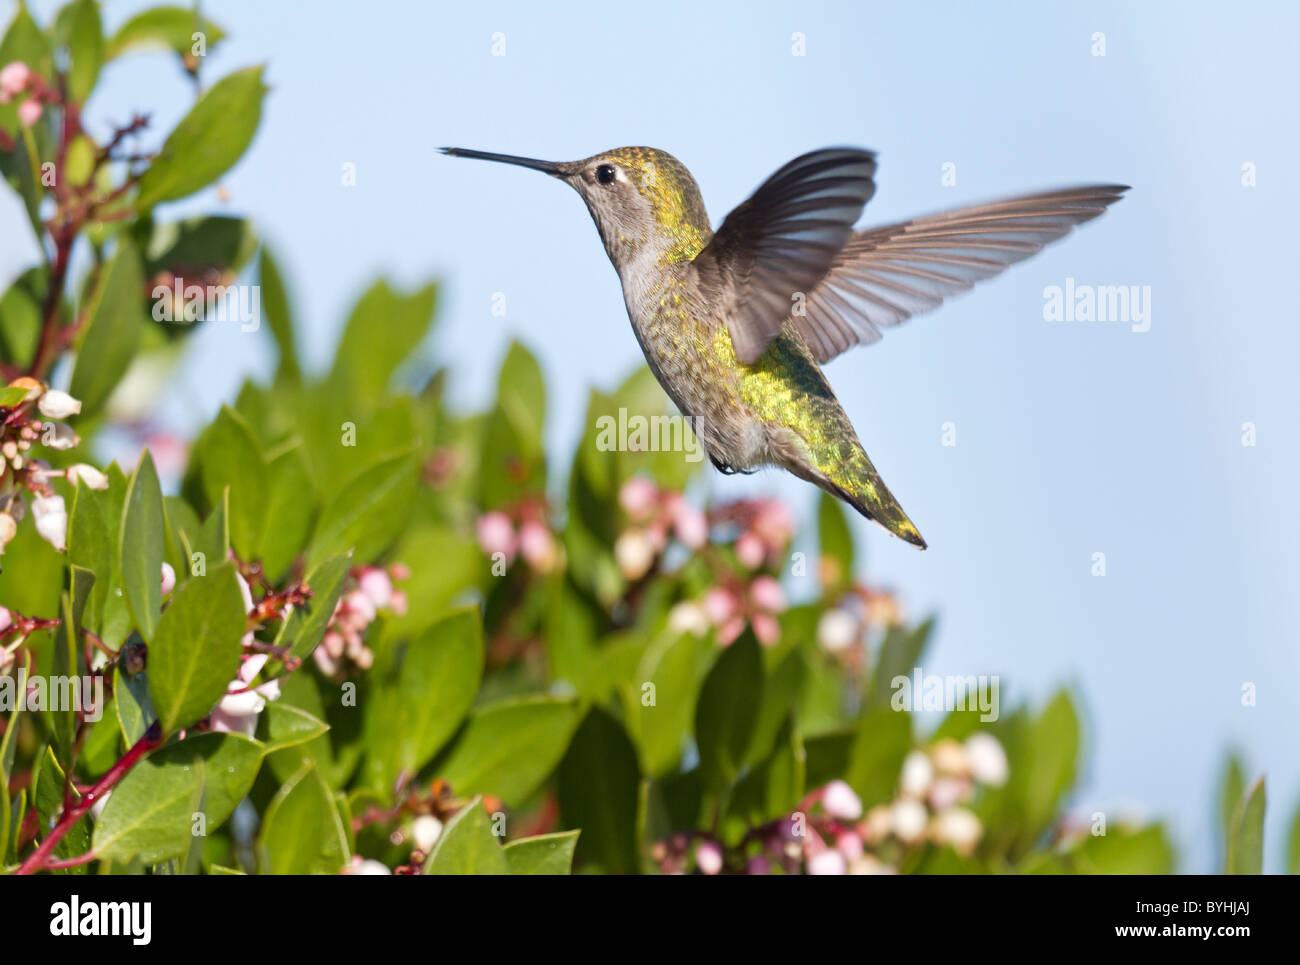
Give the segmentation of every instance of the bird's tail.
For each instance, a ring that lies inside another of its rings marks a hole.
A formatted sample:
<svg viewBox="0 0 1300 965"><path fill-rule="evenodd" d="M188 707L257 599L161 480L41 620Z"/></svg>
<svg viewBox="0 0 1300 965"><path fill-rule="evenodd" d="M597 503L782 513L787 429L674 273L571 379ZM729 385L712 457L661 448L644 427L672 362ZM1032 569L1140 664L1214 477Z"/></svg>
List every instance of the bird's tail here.
<svg viewBox="0 0 1300 965"><path fill-rule="evenodd" d="M895 535L923 550L928 546L915 526L886 486L861 446L854 446L854 451L850 458L835 467L827 467L822 479L814 480L819 486L846 502L865 517L876 522Z"/></svg>

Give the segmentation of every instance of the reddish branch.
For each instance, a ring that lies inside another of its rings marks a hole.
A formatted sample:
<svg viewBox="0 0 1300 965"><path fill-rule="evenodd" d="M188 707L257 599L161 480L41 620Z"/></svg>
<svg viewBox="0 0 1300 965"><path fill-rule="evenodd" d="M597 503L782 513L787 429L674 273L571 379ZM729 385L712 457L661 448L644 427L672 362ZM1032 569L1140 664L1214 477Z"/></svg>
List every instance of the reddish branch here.
<svg viewBox="0 0 1300 965"><path fill-rule="evenodd" d="M155 721L144 735L80 799L65 807L59 821L31 855L22 864L15 874L26 875L51 867L65 867L71 865L49 864L49 858L54 849L71 828L129 772L142 758L162 744L163 737L159 723ZM86 863L94 858L93 853L73 859L77 864Z"/></svg>

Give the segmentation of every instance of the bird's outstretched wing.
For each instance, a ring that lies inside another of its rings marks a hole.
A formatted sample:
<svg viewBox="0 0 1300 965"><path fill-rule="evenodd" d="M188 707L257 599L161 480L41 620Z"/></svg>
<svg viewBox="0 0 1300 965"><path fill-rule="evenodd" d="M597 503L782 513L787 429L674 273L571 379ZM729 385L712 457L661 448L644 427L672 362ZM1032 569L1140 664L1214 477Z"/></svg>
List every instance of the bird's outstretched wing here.
<svg viewBox="0 0 1300 965"><path fill-rule="evenodd" d="M828 148L802 155L778 170L728 215L708 245L696 256L696 261L730 278L733 301L728 307L729 329L737 359L749 365L757 361L791 313L798 292L807 297L832 267L852 233L852 228L875 189L873 178L876 168L874 153L854 148Z"/></svg>
<svg viewBox="0 0 1300 965"><path fill-rule="evenodd" d="M852 234L806 302L804 315L793 314L792 321L819 362L826 362L855 344L870 344L882 338L879 330L939 306L945 298L969 290L976 282L996 275L1070 232L1073 227L1097 217L1129 188L1122 185L1091 185L1024 196L913 219Z"/></svg>

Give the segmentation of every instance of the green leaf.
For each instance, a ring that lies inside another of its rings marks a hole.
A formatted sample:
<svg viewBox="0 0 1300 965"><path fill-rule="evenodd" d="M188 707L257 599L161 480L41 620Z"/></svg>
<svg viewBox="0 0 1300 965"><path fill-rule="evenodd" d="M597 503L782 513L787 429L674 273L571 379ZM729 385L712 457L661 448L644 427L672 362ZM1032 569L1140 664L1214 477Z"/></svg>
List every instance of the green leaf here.
<svg viewBox="0 0 1300 965"><path fill-rule="evenodd" d="M721 792L735 779L748 751L762 696L764 682L761 653L752 632L748 631L723 651L702 685L695 713L695 731L699 752L701 773L708 789L715 793Z"/></svg>
<svg viewBox="0 0 1300 965"><path fill-rule="evenodd" d="M641 777L635 750L620 724L600 707L592 707L575 734L558 772L558 796L564 826L582 828L583 833L578 845L578 855L584 863L589 863L610 874L634 874L639 868L637 825Z"/></svg>
<svg viewBox="0 0 1300 965"><path fill-rule="evenodd" d="M113 682L116 712L123 739L128 747L142 738L157 716L150 699L147 669L133 675L125 673L120 663L115 666ZM129 640L127 646L133 644Z"/></svg>
<svg viewBox="0 0 1300 965"><path fill-rule="evenodd" d="M258 720L258 734L266 746L268 754L281 749L300 745L315 739L328 731L329 725L303 709L278 701L272 701L266 705Z"/></svg>
<svg viewBox="0 0 1300 965"><path fill-rule="evenodd" d="M98 5L94 0L74 0L60 14L60 21L66 16L66 43L69 52L70 66L67 75L68 92L74 102L83 104L93 89L104 59L105 47Z"/></svg>
<svg viewBox="0 0 1300 965"><path fill-rule="evenodd" d="M1292 875L1300 874L1300 808L1297 809L1292 818L1288 836L1284 867L1287 874Z"/></svg>
<svg viewBox="0 0 1300 965"><path fill-rule="evenodd" d="M0 42L0 65L6 65L14 61L22 61L47 81L52 80L53 62L53 53L50 39L31 16L24 4L18 4L14 14ZM13 134L18 128L17 107L20 99L16 98L6 105L0 105L0 127Z"/></svg>
<svg viewBox="0 0 1300 965"><path fill-rule="evenodd" d="M407 450L383 460L373 467L362 471L339 489L325 507L317 524L308 556L310 567L327 557L353 549L357 560L370 561L377 557L398 535L409 522L411 505L416 493L416 463L414 454Z"/></svg>
<svg viewBox="0 0 1300 965"><path fill-rule="evenodd" d="M232 167L250 144L259 124L263 97L267 89L262 81L263 67L246 68L228 75L207 91L166 139L157 157L141 177L136 202L137 210L144 211L159 203L183 198L209 185Z"/></svg>
<svg viewBox="0 0 1300 965"><path fill-rule="evenodd" d="M264 570L271 582L277 584L304 547L311 530L316 502L314 487L301 443L297 443L282 450L269 459L267 469L269 488L262 498L266 499L266 516L268 524L262 536L260 550Z"/></svg>
<svg viewBox="0 0 1300 965"><path fill-rule="evenodd" d="M741 819L738 829L741 834L747 829L788 814L796 810L805 790L806 754L791 715L778 731L772 753L740 779L728 804L728 813Z"/></svg>
<svg viewBox="0 0 1300 965"><path fill-rule="evenodd" d="M1266 802L1265 783L1262 777L1253 782L1235 809L1228 838L1226 873L1232 875L1257 875L1262 873L1264 837L1264 822Z"/></svg>
<svg viewBox="0 0 1300 965"><path fill-rule="evenodd" d="M438 773L460 794L489 793L509 803L522 803L546 778L560 761L578 722L579 707L576 701L551 697L530 697L506 700L479 708L472 715Z"/></svg>
<svg viewBox="0 0 1300 965"><path fill-rule="evenodd" d="M161 566L163 559L165 536L165 524L161 490L151 454L146 449L127 487L119 537L120 553L119 562L124 594L137 627L146 642L152 642L161 604Z"/></svg>
<svg viewBox="0 0 1300 965"><path fill-rule="evenodd" d="M280 789L266 810L259 843L262 872L278 875L289 874L336 874L349 862L350 854L347 833L334 798L313 765L308 763Z"/></svg>
<svg viewBox="0 0 1300 965"><path fill-rule="evenodd" d="M252 223L246 219L227 216L200 216L181 220L153 223L144 254L147 276L153 278L161 272L169 272L183 279L186 287L215 278L214 285L219 286L227 279L232 279L248 262L257 248L258 241ZM239 293L232 290L225 295L233 301L226 307L226 319L253 322L237 315ZM172 322L195 321L173 308ZM211 314L219 310L217 305L205 297L204 305ZM220 302L221 294L214 291L215 301Z"/></svg>
<svg viewBox="0 0 1300 965"><path fill-rule="evenodd" d="M819 501L818 517L819 548L821 560L820 571L825 591L832 594L843 592L852 581L855 570L853 538L842 503L828 494L822 494Z"/></svg>
<svg viewBox="0 0 1300 965"><path fill-rule="evenodd" d="M858 795L865 809L892 799L897 785L903 762L912 745L911 722L909 714L885 706L866 713L858 724L855 736L849 750L847 763L843 776ZM809 783L813 787L813 764L810 748L809 761Z"/></svg>
<svg viewBox="0 0 1300 965"><path fill-rule="evenodd" d="M384 692L383 698L368 702L368 737L372 787L388 788L399 773L415 774L455 732L478 694L485 658L480 612L477 606L461 610L427 629L404 648L395 687Z"/></svg>
<svg viewBox="0 0 1300 965"><path fill-rule="evenodd" d="M893 682L898 677L909 677L917 666L927 644L933 627L933 620L927 620L914 629L908 630L902 627L892 627L888 630L873 672L867 705L873 708L889 705L894 692ZM913 694L915 700L921 696Z"/></svg>
<svg viewBox="0 0 1300 965"><path fill-rule="evenodd" d="M128 773L113 791L94 830L94 849L100 858L123 862L138 858L145 864L154 864L186 854L196 829L196 808L201 801L206 833L211 834L225 821L250 790L260 768L264 750L260 743L237 734L204 732L155 751Z"/></svg>
<svg viewBox="0 0 1300 965"><path fill-rule="evenodd" d="M287 619L283 621L275 642L277 647L287 647L292 656L305 660L323 638L336 605L346 585L351 561L351 554L341 554L326 559L309 571L304 581L313 593L312 599L302 606L295 606Z"/></svg>
<svg viewBox="0 0 1300 965"><path fill-rule="evenodd" d="M330 381L353 400L368 400L382 396L388 387L395 371L416 349L431 324L436 298L436 285L430 284L409 294L394 291L382 278L363 294L352 311L337 349Z"/></svg>
<svg viewBox="0 0 1300 965"><path fill-rule="evenodd" d="M0 299L0 356L26 370L33 361L42 329L42 302L48 287L48 272L41 267L28 269L18 277ZM25 398L27 389L0 387L0 406L10 407Z"/></svg>
<svg viewBox="0 0 1300 965"><path fill-rule="evenodd" d="M282 273L270 251L263 245L259 265L259 279L262 291L262 307L279 352L279 374L295 379L300 376L293 315Z"/></svg>
<svg viewBox="0 0 1300 965"><path fill-rule="evenodd" d="M681 759L685 739L690 732L700 688L705 676L718 655L716 643L710 638L701 638L688 633L680 636L665 635L656 640L645 652L635 674L637 690L629 717L647 775L660 777L676 769ZM653 684L653 702L648 701L646 683Z"/></svg>
<svg viewBox="0 0 1300 965"><path fill-rule="evenodd" d="M181 55L192 55L195 32L203 32L207 53L226 36L225 32L212 21L200 16L196 10L178 6L161 6L148 9L130 18L114 35L108 45L108 58L112 59L130 51L145 49L158 49L169 50Z"/></svg>
<svg viewBox="0 0 1300 965"><path fill-rule="evenodd" d="M505 853L493 835L490 821L480 798L476 798L447 823L424 867L424 873L431 875L504 875L512 873Z"/></svg>
<svg viewBox="0 0 1300 965"><path fill-rule="evenodd" d="M240 641L245 631L244 606L233 563L227 562L175 589L148 651L149 692L163 730L169 734L204 717L226 692L227 684L237 676L242 649Z"/></svg>
<svg viewBox="0 0 1300 965"><path fill-rule="evenodd" d="M260 544L268 523L267 495L269 474L258 440L242 416L228 406L223 406L217 417L203 434L198 446L204 492L210 504L215 506L225 488L229 488L229 523L231 544L240 558L249 560L257 558Z"/></svg>
<svg viewBox="0 0 1300 965"><path fill-rule="evenodd" d="M1173 872L1174 850L1163 829L1158 824L1139 830L1133 831L1122 828L1108 830L1104 835L1086 835L1071 856L1075 859L1079 871L1089 874L1130 875L1168 875Z"/></svg>
<svg viewBox="0 0 1300 965"><path fill-rule="evenodd" d="M1080 736L1078 716L1068 693L1061 691L1047 705L1032 726L1025 749L1026 758L1013 781L1020 790L1022 805L1022 829L1020 841L1022 847L1028 847L1051 822L1059 802L1075 779ZM1013 764L1012 772L1015 776L1018 770Z"/></svg>
<svg viewBox="0 0 1300 965"><path fill-rule="evenodd" d="M139 254L126 238L118 242L118 250L102 271L101 278L86 312L88 319L86 331L80 342L69 388L69 393L82 401L82 418L99 410L122 378L137 351L146 317L142 309L143 274Z"/></svg>
<svg viewBox="0 0 1300 965"><path fill-rule="evenodd" d="M1243 797L1245 790L1245 765L1240 754L1233 752L1226 759L1219 787L1218 813L1220 832L1222 836L1222 842L1226 845L1235 811Z"/></svg>
<svg viewBox="0 0 1300 965"><path fill-rule="evenodd" d="M576 830L529 837L505 844L504 852L511 875L570 875L576 842L581 832Z"/></svg>
<svg viewBox="0 0 1300 965"><path fill-rule="evenodd" d="M40 759L39 770L34 791L35 807L39 820L40 837L44 839L57 815L61 814L64 803L66 782L64 771L56 759L52 749L46 748ZM54 858L65 859L81 855L89 850L91 834L89 817L83 817L75 823L54 848ZM56 874L70 875L82 875L88 873L85 865L71 868L56 870ZM79 801L81 796L75 789L70 789L68 797L74 802Z"/></svg>
<svg viewBox="0 0 1300 965"><path fill-rule="evenodd" d="M78 674L78 644L80 636L69 593L61 595L60 623L54 632L52 675L46 679L50 690L51 707L59 708L49 710L58 755L64 762L73 761L73 745L76 729L76 712L72 701L80 702L81 678ZM62 692L59 699L54 694L56 688ZM74 699L71 691L75 688L79 695Z"/></svg>
<svg viewBox="0 0 1300 965"><path fill-rule="evenodd" d="M68 560L71 565L84 568L95 575L95 584L86 603L82 625L97 633L101 628L104 599L113 581L116 540L105 516L108 498L106 493L79 484L74 491L68 527Z"/></svg>

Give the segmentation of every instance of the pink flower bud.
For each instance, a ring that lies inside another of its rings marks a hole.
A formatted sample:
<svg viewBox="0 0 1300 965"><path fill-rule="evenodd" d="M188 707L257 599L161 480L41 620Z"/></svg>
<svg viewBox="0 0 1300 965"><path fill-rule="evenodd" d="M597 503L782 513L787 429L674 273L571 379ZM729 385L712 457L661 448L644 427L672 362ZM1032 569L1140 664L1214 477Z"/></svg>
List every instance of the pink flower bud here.
<svg viewBox="0 0 1300 965"><path fill-rule="evenodd" d="M766 875L771 873L771 863L769 859L762 855L756 855L747 861L746 874L753 875Z"/></svg>
<svg viewBox="0 0 1300 965"><path fill-rule="evenodd" d="M476 527L479 544L486 554L493 555L503 553L507 560L513 560L517 547L517 539L513 523L503 512L489 512L479 517Z"/></svg>
<svg viewBox="0 0 1300 965"><path fill-rule="evenodd" d="M722 646L728 646L738 638L744 630L747 621L741 616L737 615L724 623L718 630L717 637L718 643Z"/></svg>
<svg viewBox="0 0 1300 965"><path fill-rule="evenodd" d="M861 837L853 832L843 832L836 837L835 844L836 849L848 862L852 862L862 855L864 850Z"/></svg>
<svg viewBox="0 0 1300 965"><path fill-rule="evenodd" d="M31 70L25 62L15 61L6 65L0 72L0 94L4 95L4 103L25 90L31 78Z"/></svg>
<svg viewBox="0 0 1300 965"><path fill-rule="evenodd" d="M770 646L778 642L780 638L780 624L771 614L759 612L752 615L750 619L750 623L760 644L764 646Z"/></svg>
<svg viewBox="0 0 1300 965"><path fill-rule="evenodd" d="M643 519L649 514L658 501L658 490L654 483L641 477L633 477L625 482L619 493L619 504L633 519Z"/></svg>
<svg viewBox="0 0 1300 965"><path fill-rule="evenodd" d="M756 578L750 586L750 597L755 606L761 610L771 613L781 613L787 608L787 602L783 589L777 580L770 576L764 575Z"/></svg>
<svg viewBox="0 0 1300 965"><path fill-rule="evenodd" d="M831 849L825 849L807 858L807 874L812 875L845 875L847 870L847 863L844 857L839 851Z"/></svg>
<svg viewBox="0 0 1300 965"><path fill-rule="evenodd" d="M161 565L161 592L162 596L167 596L175 588L176 582L176 577L174 569L170 564L163 562Z"/></svg>
<svg viewBox="0 0 1300 965"><path fill-rule="evenodd" d="M701 841L696 848L696 867L705 875L717 875L723 868L723 855L721 849L714 841Z"/></svg>
<svg viewBox="0 0 1300 965"><path fill-rule="evenodd" d="M358 629L363 629L375 620L377 614L376 607L370 597L360 590L356 590L349 593L345 600L351 623Z"/></svg>
<svg viewBox="0 0 1300 965"><path fill-rule="evenodd" d="M862 802L852 787L842 780L834 780L827 784L821 801L823 809L830 815L843 821L856 821L862 816Z"/></svg>
<svg viewBox="0 0 1300 965"><path fill-rule="evenodd" d="M358 581L360 591L370 599L376 609L386 609L391 601L393 590L392 583L387 572L377 568L367 568L362 573Z"/></svg>
<svg viewBox="0 0 1300 965"><path fill-rule="evenodd" d="M43 107L39 100L35 98L28 98L21 103L18 108L18 117L21 124L26 127L31 127L39 121L43 111Z"/></svg>
<svg viewBox="0 0 1300 965"><path fill-rule="evenodd" d="M738 602L736 596L730 591L720 587L713 587L706 593L703 603L705 613L711 623L716 626L724 623L738 611Z"/></svg>
<svg viewBox="0 0 1300 965"><path fill-rule="evenodd" d="M4 607L0 607L0 633L1 633L8 629L12 624L12 616L9 610Z"/></svg>
<svg viewBox="0 0 1300 965"><path fill-rule="evenodd" d="M528 521L522 525L519 536L520 550L526 562L534 569L541 573L549 572L556 563L557 556L555 542L549 529L544 525L535 521Z"/></svg>
<svg viewBox="0 0 1300 965"><path fill-rule="evenodd" d="M698 509L683 502L678 505L674 521L674 530L678 540L691 549L698 549L707 543L709 535L709 527L706 515Z"/></svg>
<svg viewBox="0 0 1300 965"><path fill-rule="evenodd" d="M784 503L776 500L766 500L762 504L754 520L753 529L766 545L774 550L779 549L789 542L793 531L793 519L789 509Z"/></svg>
<svg viewBox="0 0 1300 965"><path fill-rule="evenodd" d="M390 601L389 609L396 616L405 616L408 611L408 600L406 594L400 590L395 590Z"/></svg>
<svg viewBox="0 0 1300 965"><path fill-rule="evenodd" d="M615 542L614 553L617 564L625 577L630 580L639 580L648 572L653 563L656 554L650 538L642 530L632 529L621 534Z"/></svg>
<svg viewBox="0 0 1300 965"><path fill-rule="evenodd" d="M344 655L345 647L345 641L341 634L332 630L327 632L324 636L319 650L323 650L332 660L338 660Z"/></svg>
<svg viewBox="0 0 1300 965"><path fill-rule="evenodd" d="M736 540L735 549L738 558L742 565L751 570L759 568L763 563L766 556L766 548L762 540L754 532L745 532Z"/></svg>

